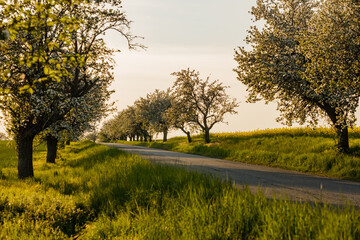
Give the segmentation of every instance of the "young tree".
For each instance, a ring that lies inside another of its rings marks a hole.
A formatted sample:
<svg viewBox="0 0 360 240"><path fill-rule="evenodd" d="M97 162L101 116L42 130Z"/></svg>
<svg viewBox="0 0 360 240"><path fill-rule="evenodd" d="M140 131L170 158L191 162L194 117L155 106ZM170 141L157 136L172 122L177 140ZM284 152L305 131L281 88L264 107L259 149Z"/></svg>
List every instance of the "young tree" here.
<svg viewBox="0 0 360 240"><path fill-rule="evenodd" d="M80 103L85 103L86 95L100 82L109 83L109 79L112 80L112 75L104 78L112 68L111 61L111 55L113 51L105 46L102 36L107 30L115 29L128 39L130 48L134 46L131 42L134 38L126 30L130 24L121 10L120 1L112 1L112 6L100 2L74 1L27 1L23 0L8 6L6 11L0 13L6 16L11 39L7 41L0 41L0 80L1 96L0 107L8 120L7 125L9 131L14 135L18 149L18 172L19 178L33 177L32 156L32 143L35 136L56 122L64 120L66 115Z"/></svg>
<svg viewBox="0 0 360 240"><path fill-rule="evenodd" d="M340 2L346 2L350 4L351 0L337 1L324 1L319 5L319 1L305 0L259 0L251 12L256 21L266 21L264 26L261 30L254 26L250 30L246 42L251 45L252 49L248 51L241 47L235 54L235 60L238 64L236 71L241 82L246 85L249 92L248 101L255 102L261 99L268 101L278 100L278 109L281 113L279 121L283 120L286 124L291 125L293 121L297 121L301 124L308 122L315 125L322 116L329 117L339 136L338 147L341 151L348 151L349 147L347 133L347 128L354 118L354 113L359 97L359 75L343 75L339 72L333 75L342 68L341 64L346 56L351 56L350 64L356 73L358 66L358 43L350 44L350 34L344 35L344 42L338 41L343 38L343 33L349 33L355 30L358 39L358 24L340 24L342 18L337 18L335 11L344 14L350 9L343 6L345 11L337 10ZM343 50L348 48L349 44L353 46L349 50L352 54L345 54L339 62L337 56L343 54ZM329 11L324 10L326 5L333 9ZM359 11L359 6L355 8L349 12ZM328 39L324 38L322 31L326 32ZM358 23L358 15L354 14L356 20ZM341 45L347 41L347 45ZM349 20L349 16L345 18Z"/></svg>
<svg viewBox="0 0 360 240"><path fill-rule="evenodd" d="M183 114L193 114L188 117L189 121L198 125L204 133L204 139L206 143L210 143L210 131L216 123L223 122L224 120L224 115L228 113L233 114L237 112L234 110L238 105L235 99L230 98L225 91L226 87L224 86L217 80L210 82L209 77L205 80L199 79L199 73L194 70L187 69L172 73L177 78L173 86L172 91L175 96L176 101L186 103L186 105ZM189 111L189 109L194 109L194 111ZM183 118L187 119L187 115Z"/></svg>

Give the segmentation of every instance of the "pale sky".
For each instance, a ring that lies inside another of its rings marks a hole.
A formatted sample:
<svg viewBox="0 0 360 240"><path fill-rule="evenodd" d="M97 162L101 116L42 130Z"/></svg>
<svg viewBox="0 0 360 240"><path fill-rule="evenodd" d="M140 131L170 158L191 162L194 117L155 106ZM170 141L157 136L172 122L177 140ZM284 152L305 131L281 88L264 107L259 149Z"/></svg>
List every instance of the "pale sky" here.
<svg viewBox="0 0 360 240"><path fill-rule="evenodd" d="M256 4L256 0L137 0L123 0L123 8L127 15L128 19L132 20L131 31L134 35L142 36L145 40L138 40L147 47L147 50L127 51L125 41L119 33L109 32L106 37L106 41L111 47L119 49L123 52L115 54L115 80L111 87L116 91L112 97L112 101L116 101L117 109L121 110L133 104L136 99L143 97L157 89L164 90L172 86L176 78L170 74L187 68L194 69L200 72L202 78L209 76L212 81L218 79L225 85L229 86L228 94L240 101L240 105L237 109L238 114L224 117L228 124L216 124L211 132L230 132L283 127L280 123L275 122L275 118L279 116L275 102L267 105L262 102L246 104L246 87L236 79L236 74L231 70L236 67L236 63L233 59L234 49L240 46L245 46L244 40L248 30L253 23L249 12L252 6ZM175 131L168 136L183 135L180 131ZM5 130L0 125L0 132Z"/></svg>
<svg viewBox="0 0 360 240"><path fill-rule="evenodd" d="M133 34L140 35L146 38L140 42L149 48L144 51L126 51L121 36L114 33L108 34L107 41L112 47L122 46L123 52L116 55L115 81L112 86L116 92L112 99L117 101L116 105L119 110L133 104L135 100L157 89L164 90L172 86L175 79L170 73L189 68L199 71L202 78L209 76L212 81L218 79L225 85L229 86L228 94L241 102L236 115L226 115L225 120L229 123L215 125L212 132L225 132L244 131L268 128L283 127L274 120L279 115L274 104L266 105L262 102L254 104L245 104L246 87L238 81L232 69L236 67L236 63L233 59L234 49L238 46L245 46L246 32L252 24L250 11L256 0L241 1L237 0L130 0L124 0L123 5L129 19L133 21L131 30ZM182 132L174 132L169 136L182 135Z"/></svg>

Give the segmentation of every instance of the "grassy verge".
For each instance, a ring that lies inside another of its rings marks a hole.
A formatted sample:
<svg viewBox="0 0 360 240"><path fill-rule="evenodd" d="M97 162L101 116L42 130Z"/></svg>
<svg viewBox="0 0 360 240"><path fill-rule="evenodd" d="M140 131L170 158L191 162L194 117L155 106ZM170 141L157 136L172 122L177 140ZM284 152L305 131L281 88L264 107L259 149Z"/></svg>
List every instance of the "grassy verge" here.
<svg viewBox="0 0 360 240"><path fill-rule="evenodd" d="M335 135L330 129L324 128L320 128L315 130L308 128L301 128L285 129L262 130L250 132L228 133L211 134L212 143L208 144L203 143L201 136L195 136L193 143L188 144L185 137L178 137L170 139L165 144L160 141L150 143L138 142L122 142L124 143L151 147L212 157L282 168L311 173L332 177L360 181L360 128L350 130L350 136L351 154L343 154L338 152L335 147Z"/></svg>
<svg viewBox="0 0 360 240"><path fill-rule="evenodd" d="M3 176L0 180L0 239L64 239L68 238L87 239L360 239L360 211L352 207L339 208L328 206L321 206L277 200L268 200L260 194L253 195L246 187L241 191L234 188L230 182L223 182L213 177L169 166L155 165L136 156L126 154L117 150L87 142L73 143L60 153L60 157L55 165L45 164L44 151L40 149L36 151L35 166L35 179L21 181L16 178L11 150L7 159L1 159L0 165L3 170ZM7 148L0 144L0 151Z"/></svg>

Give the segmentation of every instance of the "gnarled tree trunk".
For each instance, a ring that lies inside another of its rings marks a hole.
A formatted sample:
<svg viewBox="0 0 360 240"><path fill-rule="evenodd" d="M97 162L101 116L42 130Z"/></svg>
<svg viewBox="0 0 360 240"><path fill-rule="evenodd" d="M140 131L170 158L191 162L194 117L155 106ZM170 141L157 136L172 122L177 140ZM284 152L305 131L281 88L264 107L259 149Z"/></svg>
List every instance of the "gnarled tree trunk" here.
<svg viewBox="0 0 360 240"><path fill-rule="evenodd" d="M34 176L33 167L33 158L32 160L33 154L33 140L35 136L31 134L24 134L22 135L24 136L20 135L17 141L18 153L18 177L21 179L32 177Z"/></svg>
<svg viewBox="0 0 360 240"><path fill-rule="evenodd" d="M51 135L47 135L46 137L47 145L47 163L55 163L55 161L57 154L58 139L55 137Z"/></svg>
<svg viewBox="0 0 360 240"><path fill-rule="evenodd" d="M187 137L188 143L191 143L192 141L191 135L190 131L186 131L185 128L181 127L180 126L180 130L181 130L185 133Z"/></svg>
<svg viewBox="0 0 360 240"><path fill-rule="evenodd" d="M163 133L163 142L166 142L167 140L168 131L166 130L164 130Z"/></svg>
<svg viewBox="0 0 360 240"><path fill-rule="evenodd" d="M189 131L186 132L188 143L191 143L192 141L192 139Z"/></svg>
<svg viewBox="0 0 360 240"><path fill-rule="evenodd" d="M348 127L346 126L342 126L336 125L335 128L336 128L337 138L337 145L338 149L342 152L349 152L349 142L348 131Z"/></svg>
<svg viewBox="0 0 360 240"><path fill-rule="evenodd" d="M210 143L210 129L207 129L207 127L204 131L204 137L205 143Z"/></svg>
<svg viewBox="0 0 360 240"><path fill-rule="evenodd" d="M349 147L348 128L346 122L338 122L338 114L340 114L336 112L336 109L329 106L325 106L324 109L328 115L332 122L335 128L337 136L337 147L340 152L345 152L345 153L349 152L350 148Z"/></svg>

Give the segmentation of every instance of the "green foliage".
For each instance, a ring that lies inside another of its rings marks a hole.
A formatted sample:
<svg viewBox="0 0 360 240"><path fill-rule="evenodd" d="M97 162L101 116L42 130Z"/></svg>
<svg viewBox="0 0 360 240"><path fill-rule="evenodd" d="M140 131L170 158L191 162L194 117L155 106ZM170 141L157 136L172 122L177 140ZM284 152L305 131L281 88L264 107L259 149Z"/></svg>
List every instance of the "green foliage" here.
<svg viewBox="0 0 360 240"><path fill-rule="evenodd" d="M59 81L61 76L70 74L64 66L69 59L65 55L60 53L60 43L69 45L71 40L71 33L76 30L80 21L70 14L74 5L81 4L85 1L74 1L70 2L65 0L55 1L50 0L40 1L27 0L11 1L6 0L0 2L1 9L0 16L1 19L0 28L9 30L10 40L0 43L0 50L5 58L1 59L0 76L1 81L9 82L0 84L1 90L24 93L28 92L32 94L37 83L45 81ZM35 67L41 72L34 74L33 79L22 81L23 79L28 77ZM14 77L18 82L12 82ZM41 69L37 68L41 64ZM61 11L57 10L61 7Z"/></svg>
<svg viewBox="0 0 360 240"><path fill-rule="evenodd" d="M250 163L264 165L329 176L360 181L360 128L355 128L350 130L349 134L352 145L349 154L340 153L335 147L336 140L334 139L336 135L333 129L325 128L284 128L282 129L276 129L260 130L249 132L227 133L220 133L212 134L213 142L209 144L203 144L200 136L195 136L193 143L188 144L186 138L180 137L169 139L168 143L155 142L157 143L151 143L125 142L132 144L140 145L169 150L189 153Z"/></svg>
<svg viewBox="0 0 360 240"><path fill-rule="evenodd" d="M138 157L86 141L72 144L60 152L61 158L56 165L48 165L40 154L45 151L42 145L35 153L35 167L39 173L37 179L22 181L5 172L6 179L0 179L0 237L15 239L64 239L68 238L89 239L358 239L360 235L360 218L359 211L352 207L334 207L296 203L288 201L268 200L261 194L253 194L246 188L240 191L234 188L230 182L225 182L211 176L188 171L180 168L162 165L154 165ZM6 149L5 144L0 146L1 150Z"/></svg>

